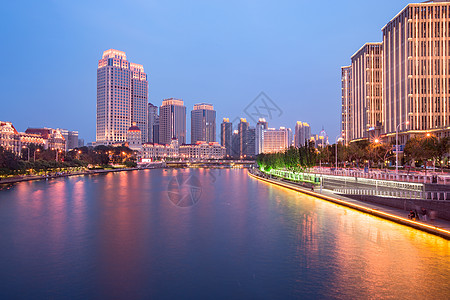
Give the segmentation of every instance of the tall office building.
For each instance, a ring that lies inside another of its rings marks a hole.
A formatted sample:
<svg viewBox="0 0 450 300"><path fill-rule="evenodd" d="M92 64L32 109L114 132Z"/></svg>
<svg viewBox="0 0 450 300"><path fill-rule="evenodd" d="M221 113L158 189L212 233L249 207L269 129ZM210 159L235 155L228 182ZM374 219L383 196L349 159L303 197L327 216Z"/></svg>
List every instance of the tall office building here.
<svg viewBox="0 0 450 300"><path fill-rule="evenodd" d="M246 154L247 150L246 151L247 146L247 142L246 138L247 136L247 132L249 128L249 124L246 120L245 118L241 118L240 121L239 125L238 123L239 144L239 156L242 157Z"/></svg>
<svg viewBox="0 0 450 300"><path fill-rule="evenodd" d="M352 93L352 106L354 112L352 125L353 140L369 138L369 130L377 129L380 133L382 116L382 43L366 43L351 57L352 83L353 90Z"/></svg>
<svg viewBox="0 0 450 300"><path fill-rule="evenodd" d="M147 141L151 143L154 143L154 137L155 133L154 131L154 127L158 118L159 118L158 111L158 106L153 105L152 103L148 103L148 136ZM158 134L159 136L159 131Z"/></svg>
<svg viewBox="0 0 450 300"><path fill-rule="evenodd" d="M251 157L255 156L255 148L256 150L255 139L256 131L255 127L249 127L246 133L245 140L245 142L246 146L244 150L244 157Z"/></svg>
<svg viewBox="0 0 450 300"><path fill-rule="evenodd" d="M160 129L159 131L160 126L159 125L159 115L155 120L153 126L153 140L151 142L153 143L160 144L159 135Z"/></svg>
<svg viewBox="0 0 450 300"><path fill-rule="evenodd" d="M191 112L191 143L194 144L198 141L212 142L216 142L216 112L211 104L204 103L194 104L194 108Z"/></svg>
<svg viewBox="0 0 450 300"><path fill-rule="evenodd" d="M343 139L346 146L352 138L352 130L351 132L353 116L352 99L352 70L351 66L346 66L341 68L341 129L341 134Z"/></svg>
<svg viewBox="0 0 450 300"><path fill-rule="evenodd" d="M283 151L290 147L289 134L289 130L283 127L279 129L270 128L263 131L263 144L262 153L271 153Z"/></svg>
<svg viewBox="0 0 450 300"><path fill-rule="evenodd" d="M255 153L256 155L262 153L263 137L263 130L264 130L268 128L268 122L264 119L266 118L260 118L257 123L256 125L255 132Z"/></svg>
<svg viewBox="0 0 450 300"><path fill-rule="evenodd" d="M169 99L164 99L162 105L160 106L159 127L159 142L162 144L170 144L173 138L178 139L178 145L186 144L186 108L184 105L183 100L179 99L171 98L167 98Z"/></svg>
<svg viewBox="0 0 450 300"><path fill-rule="evenodd" d="M410 135L419 133L432 132L439 137L449 136L450 116L450 30L449 26L450 8L450 1L427 1L427 2L408 5L382 28L384 54L383 58L384 74L383 78L384 114L384 126L383 131L389 139L394 140L397 127L399 131L399 142L403 144Z"/></svg>
<svg viewBox="0 0 450 300"><path fill-rule="evenodd" d="M294 146L298 148L301 147L305 146L307 141L310 139L311 135L311 129L308 123L299 121L298 120L295 127L294 142Z"/></svg>
<svg viewBox="0 0 450 300"><path fill-rule="evenodd" d="M148 85L147 76L142 65L131 63L127 61L125 52L112 49L103 52L102 59L99 59L97 73L97 110L96 133L96 143L99 144L109 145L117 143L126 142L128 129L134 121L143 132L143 141L147 141L147 115Z"/></svg>
<svg viewBox="0 0 450 300"><path fill-rule="evenodd" d="M228 156L232 156L232 139L233 133L232 124L229 120L229 118L224 118L222 123L221 124L221 145L225 147L226 149L226 155Z"/></svg>
<svg viewBox="0 0 450 300"><path fill-rule="evenodd" d="M240 139L239 130L234 130L232 136L232 152L231 156L235 158L240 158Z"/></svg>

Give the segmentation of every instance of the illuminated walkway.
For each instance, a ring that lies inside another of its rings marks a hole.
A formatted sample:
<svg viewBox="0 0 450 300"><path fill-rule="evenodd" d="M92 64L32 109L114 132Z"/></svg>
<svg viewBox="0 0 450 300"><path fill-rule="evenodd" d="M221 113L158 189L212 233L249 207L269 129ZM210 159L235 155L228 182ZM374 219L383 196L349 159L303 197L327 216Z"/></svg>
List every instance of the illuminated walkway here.
<svg viewBox="0 0 450 300"><path fill-rule="evenodd" d="M339 195L337 195L328 190L322 190L322 192L309 190L296 184L272 178L271 179L263 178L251 173L249 169L248 173L250 177L270 183L285 187L306 194L342 205L392 221L434 234L450 240L450 222L448 221L436 219L432 225L430 222L412 221L407 216L408 212L403 210L365 202L352 199Z"/></svg>

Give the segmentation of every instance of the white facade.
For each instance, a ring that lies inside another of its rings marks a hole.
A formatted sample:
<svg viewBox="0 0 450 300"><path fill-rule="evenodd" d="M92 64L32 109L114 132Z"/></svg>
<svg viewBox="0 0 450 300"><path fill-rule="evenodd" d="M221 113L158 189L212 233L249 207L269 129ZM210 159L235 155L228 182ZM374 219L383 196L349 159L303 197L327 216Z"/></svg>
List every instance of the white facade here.
<svg viewBox="0 0 450 300"><path fill-rule="evenodd" d="M216 142L198 142L195 144L181 145L179 149L180 151L180 157L184 159L223 159L226 155L226 148L218 143Z"/></svg>
<svg viewBox="0 0 450 300"><path fill-rule="evenodd" d="M109 145L126 142L127 136L127 130L131 126L132 122L136 122L137 126L141 128L143 142L147 141L148 88L147 76L142 65L131 63L127 61L125 52L112 49L103 52L102 59L99 59L97 73L97 98L96 145Z"/></svg>
<svg viewBox="0 0 450 300"><path fill-rule="evenodd" d="M289 134L289 130L281 126L280 129L269 128L269 129L263 131L263 146L262 153L273 153L283 151L290 147Z"/></svg>

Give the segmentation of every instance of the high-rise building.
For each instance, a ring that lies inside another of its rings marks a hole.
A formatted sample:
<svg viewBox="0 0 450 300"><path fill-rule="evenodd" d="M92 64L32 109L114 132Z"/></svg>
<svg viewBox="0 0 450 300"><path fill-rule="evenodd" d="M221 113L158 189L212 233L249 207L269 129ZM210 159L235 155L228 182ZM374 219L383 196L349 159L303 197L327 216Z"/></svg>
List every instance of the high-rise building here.
<svg viewBox="0 0 450 300"><path fill-rule="evenodd" d="M390 139L394 140L397 127L399 132L399 143L405 143L410 134L418 134L432 131L438 137L449 136L450 132L450 46L449 23L450 1L427 1L423 3L409 4L382 28L384 53L383 60L384 73L383 78L384 113L383 120L383 132Z"/></svg>
<svg viewBox="0 0 450 300"><path fill-rule="evenodd" d="M249 124L246 120L245 118L241 118L240 121L239 125L238 123L239 144L239 156L242 157L244 156L247 150L246 149L247 145L246 140L247 132L249 128Z"/></svg>
<svg viewBox="0 0 450 300"><path fill-rule="evenodd" d="M309 140L311 136L311 129L308 123L299 121L297 121L295 129L294 140L294 146L299 148L305 146L307 141L309 141Z"/></svg>
<svg viewBox="0 0 450 300"><path fill-rule="evenodd" d="M240 158L240 139L239 130L234 130L232 136L232 154L231 156L235 158Z"/></svg>
<svg viewBox="0 0 450 300"><path fill-rule="evenodd" d="M271 153L283 151L290 147L289 136L289 130L281 126L280 129L269 128L263 131L263 146L262 153Z"/></svg>
<svg viewBox="0 0 450 300"><path fill-rule="evenodd" d="M159 127L159 142L162 144L170 144L173 138L179 139L178 140L179 145L186 144L186 108L183 101L184 100L172 98L167 98L169 99L164 99L162 105L160 106Z"/></svg>
<svg viewBox="0 0 450 300"><path fill-rule="evenodd" d="M147 76L142 65L131 63L127 61L125 52L112 49L103 52L102 59L99 59L97 73L97 110L96 133L96 144L110 145L126 141L128 129L134 121L143 131L142 139L145 142L148 136L147 131L147 117L148 85Z"/></svg>
<svg viewBox="0 0 450 300"><path fill-rule="evenodd" d="M263 139L263 130L267 129L268 127L268 122L264 119L266 118L260 118L257 123L256 125L255 132L255 153L256 155L262 153Z"/></svg>
<svg viewBox="0 0 450 300"><path fill-rule="evenodd" d="M211 104L204 103L194 104L194 108L191 112L191 143L194 144L199 141L210 142L215 142L216 138L216 112Z"/></svg>
<svg viewBox="0 0 450 300"><path fill-rule="evenodd" d="M151 143L154 143L154 137L155 133L154 131L154 127L158 118L159 118L158 111L158 106L153 105L152 103L148 103L148 136L147 141ZM159 131L157 134L159 135Z"/></svg>
<svg viewBox="0 0 450 300"><path fill-rule="evenodd" d="M352 105L354 113L352 125L352 140L363 139L369 137L369 130L373 128L380 128L382 119L382 43L366 43L351 57L352 85L353 89L352 94Z"/></svg>
<svg viewBox="0 0 450 300"><path fill-rule="evenodd" d="M159 136L159 132L160 128L159 123L159 115L155 120L153 126L153 143L160 143Z"/></svg>
<svg viewBox="0 0 450 300"><path fill-rule="evenodd" d="M351 66L346 66L341 68L341 94L342 92L341 99L341 134L345 144L347 145L352 138L352 130L351 132L353 116L352 99L352 70Z"/></svg>
<svg viewBox="0 0 450 300"><path fill-rule="evenodd" d="M221 124L221 145L225 147L226 149L226 155L228 156L232 156L232 139L233 133L232 124L229 120L229 118L224 118L222 123Z"/></svg>
<svg viewBox="0 0 450 300"><path fill-rule="evenodd" d="M255 156L255 148L256 150L255 139L256 131L255 127L249 127L246 133L245 138L245 143L246 147L244 149L244 157L251 157Z"/></svg>

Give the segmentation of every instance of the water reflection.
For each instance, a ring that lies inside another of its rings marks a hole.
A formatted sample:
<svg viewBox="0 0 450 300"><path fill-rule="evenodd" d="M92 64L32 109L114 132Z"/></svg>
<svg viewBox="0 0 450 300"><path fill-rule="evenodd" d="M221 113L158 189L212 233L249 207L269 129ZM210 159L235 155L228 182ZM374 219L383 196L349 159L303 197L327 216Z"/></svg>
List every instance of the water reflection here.
<svg viewBox="0 0 450 300"><path fill-rule="evenodd" d="M7 298L141 298L291 298L445 298L450 292L448 268L450 264L449 241L330 203L249 178L243 170L177 169L173 170L149 170L21 183L0 191L0 245L8 245L0 250L0 298ZM197 177L203 190L198 203L190 207L176 207L169 199L167 189L170 179L179 175Z"/></svg>

